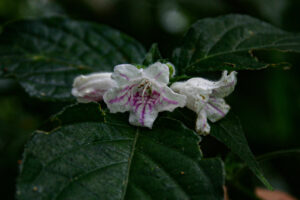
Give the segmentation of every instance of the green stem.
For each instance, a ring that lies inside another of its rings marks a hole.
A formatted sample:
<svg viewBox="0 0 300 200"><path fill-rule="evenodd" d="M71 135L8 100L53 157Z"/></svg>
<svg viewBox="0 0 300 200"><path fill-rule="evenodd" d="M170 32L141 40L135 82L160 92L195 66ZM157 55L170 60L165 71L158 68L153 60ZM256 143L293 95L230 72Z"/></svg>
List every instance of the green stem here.
<svg viewBox="0 0 300 200"><path fill-rule="evenodd" d="M284 156L288 156L285 154L300 154L300 149L290 149L288 150L281 150L268 153L261 155L256 157L257 161L262 162L268 160L273 159L277 157ZM239 168L235 174L235 176L231 179L234 180L238 179L240 175L248 166L245 164L240 168Z"/></svg>
<svg viewBox="0 0 300 200"><path fill-rule="evenodd" d="M288 156L284 154L300 154L300 149L290 149L288 150L284 150L276 151L264 154L257 157L257 160L261 162L263 161L272 159L277 157L284 156Z"/></svg>

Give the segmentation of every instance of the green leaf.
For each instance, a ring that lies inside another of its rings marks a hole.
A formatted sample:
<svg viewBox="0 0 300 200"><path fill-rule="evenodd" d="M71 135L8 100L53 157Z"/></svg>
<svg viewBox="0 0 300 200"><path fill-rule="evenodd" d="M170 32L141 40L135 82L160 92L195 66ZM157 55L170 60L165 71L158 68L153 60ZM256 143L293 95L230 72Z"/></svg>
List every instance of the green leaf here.
<svg viewBox="0 0 300 200"><path fill-rule="evenodd" d="M249 147L248 143L241 125L239 121L238 117L231 113L229 113L225 118L215 123L210 122L211 127L211 131L210 135L214 137L225 145L236 155L245 162L245 163L251 170L262 182L266 186L270 189L273 188L268 182L263 175L262 171ZM183 123L191 129L194 129L197 115L192 111L186 108L180 108L175 110L175 111L171 113L167 113L168 117L180 120Z"/></svg>
<svg viewBox="0 0 300 200"><path fill-rule="evenodd" d="M143 60L143 65L147 66L151 64L156 62L157 61L162 59L162 57L157 44L153 44L148 52L145 57L144 62Z"/></svg>
<svg viewBox="0 0 300 200"><path fill-rule="evenodd" d="M94 72L113 71L113 67L118 64L127 63L141 63L145 55L145 50L137 41L107 26L81 21L77 21L65 18L54 17L35 20L22 20L7 24L0 36L0 74L10 77L15 77L30 95L39 98L46 100L71 100L73 99L70 93L74 77L81 74L85 74Z"/></svg>
<svg viewBox="0 0 300 200"><path fill-rule="evenodd" d="M232 114L228 114L225 118L220 121L216 123L212 123L211 133L210 134L218 140L223 143L229 148L233 151L232 152L239 156L239 158L243 160L248 166L250 169L257 177L268 189L272 189L273 188L264 176L260 167L253 154L250 149L245 136L242 128L238 118Z"/></svg>
<svg viewBox="0 0 300 200"><path fill-rule="evenodd" d="M42 130L36 131L26 147L17 186L17 199L27 200L52 199L74 200L78 199L93 200L107 199L111 200L118 199L176 199L223 200L224 171L222 162L218 159L202 159L198 143L200 139L194 132L187 128L178 121L162 117L155 124L153 130L135 127L128 124L128 114L110 114L100 108L98 104L82 104L71 106L52 118L46 128L52 131Z"/></svg>
<svg viewBox="0 0 300 200"><path fill-rule="evenodd" d="M258 59L255 55L255 51L260 50L274 50L300 53L300 35L287 32L274 27L269 24L245 15L227 15L215 18L208 18L200 20L194 24L186 34L180 47L174 50L173 55L173 62L178 69L179 74L185 74L194 76L199 75L204 71L237 70L255 70L277 65L284 66L289 65L286 63L266 63Z"/></svg>

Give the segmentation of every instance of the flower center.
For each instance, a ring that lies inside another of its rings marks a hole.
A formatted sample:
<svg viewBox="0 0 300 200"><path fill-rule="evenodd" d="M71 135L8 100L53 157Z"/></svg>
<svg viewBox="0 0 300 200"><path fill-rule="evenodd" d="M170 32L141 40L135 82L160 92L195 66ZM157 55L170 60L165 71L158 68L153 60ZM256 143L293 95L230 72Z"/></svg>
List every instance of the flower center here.
<svg viewBox="0 0 300 200"><path fill-rule="evenodd" d="M144 100L145 93L148 97L149 96L152 94L152 85L151 81L150 81L147 79L143 79L139 85L138 87L139 91L143 92L142 93L141 95Z"/></svg>

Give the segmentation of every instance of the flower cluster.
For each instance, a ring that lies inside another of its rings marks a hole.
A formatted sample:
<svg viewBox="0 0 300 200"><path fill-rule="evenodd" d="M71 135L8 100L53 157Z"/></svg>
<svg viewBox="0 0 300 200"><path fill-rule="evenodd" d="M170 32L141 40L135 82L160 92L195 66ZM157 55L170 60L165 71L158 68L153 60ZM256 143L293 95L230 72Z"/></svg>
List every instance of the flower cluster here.
<svg viewBox="0 0 300 200"><path fill-rule="evenodd" d="M221 79L215 82L200 78L193 78L183 82L175 82L168 88L170 72L174 75L175 69L173 65L169 63L165 64L157 62L144 69L138 68L134 65L128 64L123 64L115 66L113 73L98 73L85 76L80 76L75 79L73 85L72 94L76 97L78 101L83 103L100 101L103 99L111 113L130 111L129 123L133 125L147 127L151 128L160 111L172 111L176 108L186 106L198 114L196 125L196 131L201 134L208 134L211 128L207 122L207 117L212 123L224 117L228 112L230 108L225 102L223 98L229 95L233 91L237 81L236 76L236 72L232 72L228 75L225 70Z"/></svg>

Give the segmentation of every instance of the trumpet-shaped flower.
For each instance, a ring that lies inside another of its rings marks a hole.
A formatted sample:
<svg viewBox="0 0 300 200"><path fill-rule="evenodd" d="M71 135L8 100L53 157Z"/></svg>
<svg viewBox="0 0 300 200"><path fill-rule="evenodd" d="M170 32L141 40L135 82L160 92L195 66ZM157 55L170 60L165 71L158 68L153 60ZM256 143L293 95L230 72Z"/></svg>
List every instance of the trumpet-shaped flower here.
<svg viewBox="0 0 300 200"><path fill-rule="evenodd" d="M143 126L151 128L159 112L164 111L172 111L178 107L184 107L186 103L186 96L178 94L172 91L167 85L169 81L169 67L165 64L157 62L144 69L138 69L135 65L125 64L118 65L114 68L114 72L111 77L117 82L117 87L111 89L105 93L104 100L112 113L129 111L130 113L129 120L130 124L138 126Z"/></svg>
<svg viewBox="0 0 300 200"><path fill-rule="evenodd" d="M237 82L236 72L231 72L228 76L226 71L224 71L221 79L215 82L211 81L201 78L192 78L184 82L178 82L174 83L171 87L174 91L184 95L187 97L187 107L197 113L198 116L196 122L196 131L201 134L205 135L210 132L210 126L207 121L207 117L211 122L215 122L224 117L229 111L230 107L223 98L229 95L234 89Z"/></svg>
<svg viewBox="0 0 300 200"><path fill-rule="evenodd" d="M78 102L84 103L101 101L105 92L116 85L116 83L111 77L112 73L93 73L95 74L87 75L81 75L75 78L73 84L72 95L76 97Z"/></svg>

